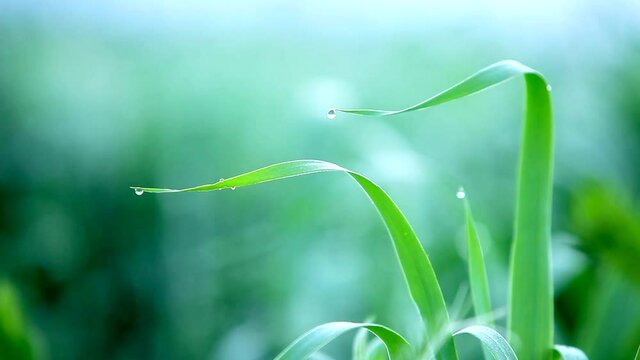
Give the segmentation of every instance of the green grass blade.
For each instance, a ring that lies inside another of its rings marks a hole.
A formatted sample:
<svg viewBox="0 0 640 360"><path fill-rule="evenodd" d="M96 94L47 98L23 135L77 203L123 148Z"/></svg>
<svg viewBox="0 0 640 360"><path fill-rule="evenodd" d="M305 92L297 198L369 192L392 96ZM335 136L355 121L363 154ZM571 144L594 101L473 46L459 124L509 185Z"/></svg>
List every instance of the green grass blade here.
<svg viewBox="0 0 640 360"><path fill-rule="evenodd" d="M640 360L640 344L635 355L634 360Z"/></svg>
<svg viewBox="0 0 640 360"><path fill-rule="evenodd" d="M480 340L484 348L488 350L495 360L516 360L518 359L508 342L495 330L489 327L481 325L472 325L456 332L455 335L464 334L468 334L473 336Z"/></svg>
<svg viewBox="0 0 640 360"><path fill-rule="evenodd" d="M335 109L332 111L369 116L384 116L395 115L407 112L416 111L468 96L504 82L516 76L527 74L536 74L540 76L536 71L518 62L511 60L505 60L489 66L481 70L448 89L437 94L424 101L400 110L351 109Z"/></svg>
<svg viewBox="0 0 640 360"><path fill-rule="evenodd" d="M560 345L555 345L553 349L554 354L554 358L561 360L586 360L588 359L585 353L581 350L577 348L568 346Z"/></svg>
<svg viewBox="0 0 640 360"><path fill-rule="evenodd" d="M20 359L27 360L36 359L38 356L37 340L30 331L29 327L24 318L21 305L15 287L7 280L0 277L0 359Z"/></svg>
<svg viewBox="0 0 640 360"><path fill-rule="evenodd" d="M472 214L471 208L468 200L464 197L467 239L467 255L469 278L473 303L476 316L484 319L486 324L493 326L493 322L491 302L485 263L481 245ZM487 360L492 359L486 346L483 346L483 351Z"/></svg>
<svg viewBox="0 0 640 360"><path fill-rule="evenodd" d="M472 298L476 316L483 318L488 324L493 325L492 310L490 299L490 295L483 253L468 200L465 197L464 202L466 220L467 242L467 251L469 278Z"/></svg>
<svg viewBox="0 0 640 360"><path fill-rule="evenodd" d="M533 360L548 359L553 345L553 294L550 264L550 241L552 194L553 144L553 125L550 94L550 88L541 74L534 70L515 61L507 60L489 66L450 88L420 103L398 111L358 109L338 109L334 111L371 116L388 116L422 109L471 95L517 76L524 76L526 87L526 105L519 162L514 233L511 257L508 328L509 338L518 337L521 341L516 351L521 360Z"/></svg>
<svg viewBox="0 0 640 360"><path fill-rule="evenodd" d="M444 299L434 271L426 253L419 240L406 218L390 197L377 185L363 176L334 164L315 160L300 160L277 164L214 183L180 190L139 187L131 187L138 193L142 191L150 193L189 192L208 191L240 187L290 177L322 172L339 171L348 173L361 186L375 206L383 220L389 232L411 296L421 316L425 327L427 338L444 338L443 344L437 354L437 359L457 359L457 355L449 327L449 319Z"/></svg>
<svg viewBox="0 0 640 360"><path fill-rule="evenodd" d="M365 328L378 337L386 346L390 359L405 359L409 360L407 352L409 351L409 345L404 338L389 328L380 325L369 323L333 322L318 326L299 337L278 355L274 360L302 360L307 359L313 354L339 336L351 330Z"/></svg>
<svg viewBox="0 0 640 360"><path fill-rule="evenodd" d="M389 360L383 343L379 339L375 338L369 342L367 349L366 358L368 360Z"/></svg>
<svg viewBox="0 0 640 360"><path fill-rule="evenodd" d="M367 360L368 332L366 328L360 328L357 332L354 338L352 349L352 360ZM371 322L368 319L364 322Z"/></svg>

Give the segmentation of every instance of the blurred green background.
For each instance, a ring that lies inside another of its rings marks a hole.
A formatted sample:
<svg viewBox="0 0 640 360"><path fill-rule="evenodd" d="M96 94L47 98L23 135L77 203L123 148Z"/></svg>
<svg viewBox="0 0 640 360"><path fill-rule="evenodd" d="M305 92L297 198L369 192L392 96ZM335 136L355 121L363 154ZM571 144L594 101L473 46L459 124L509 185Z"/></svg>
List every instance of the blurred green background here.
<svg viewBox="0 0 640 360"><path fill-rule="evenodd" d="M328 121L325 112L332 107L400 108L418 102L493 62L512 57L543 72L552 85L556 118L556 161L553 247L556 302L557 342L582 347L592 359L631 359L640 341L640 3L632 1L539 1L526 4L495 0L426 3L410 0L377 3L352 1L116 2L1 0L0 5L0 359L270 359L299 334L321 323L334 320L360 321L371 315L413 337L416 318L384 227L364 195L346 175L325 174L224 192L136 197L128 185L182 187L206 183L277 162L295 159L323 159L362 172L384 187L404 211L429 252L449 304L467 287L462 206L454 194L464 184L481 226L495 306L505 308L514 199L515 172L523 99L523 82L514 81L475 96L423 112L378 120L340 115ZM327 349L338 358L346 358L350 347L348 337Z"/></svg>

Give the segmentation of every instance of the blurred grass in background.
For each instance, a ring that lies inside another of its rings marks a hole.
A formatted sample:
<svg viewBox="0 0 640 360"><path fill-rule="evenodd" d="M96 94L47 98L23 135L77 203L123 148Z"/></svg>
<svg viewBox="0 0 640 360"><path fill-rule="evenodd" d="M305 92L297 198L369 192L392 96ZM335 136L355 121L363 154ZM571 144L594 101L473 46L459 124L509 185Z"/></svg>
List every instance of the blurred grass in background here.
<svg viewBox="0 0 640 360"><path fill-rule="evenodd" d="M383 227L356 187L341 185L351 180L336 174L219 193L137 197L127 187L132 184L180 187L209 182L278 161L311 158L330 160L368 175L391 193L424 241L449 303L465 284L463 211L454 195L460 184L473 195L476 221L485 240L493 304L504 306L514 198L515 169L523 89L519 81L425 113L409 114L390 122L342 116L330 122L325 115L329 107L400 107L413 104L493 61L513 57L543 71L552 85L557 125L554 232L554 262L558 342L578 345L593 358L631 359L640 341L640 102L640 6L631 2L598 3L541 1L527 6L493 1L482 5L469 1L430 5L408 0L385 4L332 1L297 3L247 1L233 4L193 2L160 5L150 2L92 4L70 0L47 4L35 1L0 2L0 277L0 339L15 345L14 357L3 353L0 358L99 359L267 359L303 331L331 319L360 321L375 313L378 322L406 330L419 325L411 322L412 309ZM338 356L348 353L348 338L329 349Z"/></svg>

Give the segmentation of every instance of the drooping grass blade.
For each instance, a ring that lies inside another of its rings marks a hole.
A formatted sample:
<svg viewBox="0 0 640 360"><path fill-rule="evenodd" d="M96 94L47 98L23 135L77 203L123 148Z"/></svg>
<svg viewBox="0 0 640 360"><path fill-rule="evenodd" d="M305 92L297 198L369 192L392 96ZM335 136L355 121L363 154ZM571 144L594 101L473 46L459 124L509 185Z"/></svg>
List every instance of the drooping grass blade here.
<svg viewBox="0 0 640 360"><path fill-rule="evenodd" d="M481 245L473 218L472 213L468 199L465 196L464 202L467 238L467 255L469 278L473 303L476 316L483 318L489 326L493 326L492 310L485 263ZM487 347L483 345L483 351L487 360L493 359L488 353Z"/></svg>
<svg viewBox="0 0 640 360"><path fill-rule="evenodd" d="M577 348L563 345L555 345L553 349L554 354L554 358L560 360L586 360L588 359L585 353L581 350Z"/></svg>
<svg viewBox="0 0 640 360"><path fill-rule="evenodd" d="M332 111L371 116L386 116L419 110L471 95L517 76L524 76L526 87L526 104L518 169L514 238L512 246L511 261L508 328L509 338L517 337L522 340L516 351L521 360L533 360L548 359L553 345L553 295L550 265L550 243L552 191L553 145L553 125L550 94L550 88L540 73L516 61L509 60L499 62L483 69L448 89L422 102L404 109L395 111L360 109L336 109Z"/></svg>
<svg viewBox="0 0 640 360"><path fill-rule="evenodd" d="M449 328L449 319L444 299L433 268L425 251L408 221L392 199L377 185L365 177L361 175L331 163L314 160L298 160L273 165L211 184L181 190L138 187L131 187L138 193L142 192L155 193L180 192L199 192L233 188L291 177L321 172L339 171L348 173L365 191L383 219L391 238L412 298L421 316L426 330L427 340L431 337L443 338L442 345L437 353L437 359L457 359L457 354Z"/></svg>
<svg viewBox="0 0 640 360"><path fill-rule="evenodd" d="M278 355L274 360L304 360L336 338L348 331L361 328L365 328L378 337L386 346L390 359L403 359L410 360L408 352L409 350L409 345L404 338L389 328L380 325L368 323L333 322L318 326L299 337Z"/></svg>
<svg viewBox="0 0 640 360"><path fill-rule="evenodd" d="M481 341L484 349L485 347L495 360L516 360L518 359L508 342L495 330L489 327L481 325L472 325L456 332L454 335L465 334L469 334L475 337Z"/></svg>

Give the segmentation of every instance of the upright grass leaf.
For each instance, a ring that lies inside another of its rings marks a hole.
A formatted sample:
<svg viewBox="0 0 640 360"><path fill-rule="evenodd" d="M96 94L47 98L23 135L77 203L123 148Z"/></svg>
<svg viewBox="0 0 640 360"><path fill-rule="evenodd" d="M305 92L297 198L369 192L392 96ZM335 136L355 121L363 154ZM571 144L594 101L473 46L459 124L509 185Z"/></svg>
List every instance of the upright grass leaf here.
<svg viewBox="0 0 640 360"><path fill-rule="evenodd" d="M200 192L240 187L285 178L322 172L338 171L348 173L365 191L383 219L391 238L411 296L422 318L428 340L432 337L444 338L437 354L437 359L457 359L457 354L449 327L449 319L444 299L434 271L427 255L411 226L401 211L388 195L376 184L359 174L331 163L314 160L298 160L273 165L211 184L179 190L136 187L132 187L136 193Z"/></svg>
<svg viewBox="0 0 640 360"><path fill-rule="evenodd" d="M466 222L467 240L467 251L469 278L471 289L471 293L476 316L481 317L486 320L489 325L493 325L493 320L491 315L492 311L490 299L490 295L483 253L468 200L465 197L464 202Z"/></svg>
<svg viewBox="0 0 640 360"><path fill-rule="evenodd" d="M473 218L469 202L466 197L463 199L465 211L467 239L467 255L469 278L472 298L476 316L486 319L486 324L493 326L493 322L489 288L486 271L483 253ZM492 359L486 346L483 346L483 351L485 355L485 359L490 360Z"/></svg>
<svg viewBox="0 0 640 360"><path fill-rule="evenodd" d="M640 344L637 350L635 355L634 360L640 360Z"/></svg>
<svg viewBox="0 0 640 360"><path fill-rule="evenodd" d="M518 360L513 350L507 341L496 331L489 327L480 325L472 325L456 332L454 335L469 334L475 337L481 341L484 348L486 348L495 360Z"/></svg>
<svg viewBox="0 0 640 360"><path fill-rule="evenodd" d="M585 353L581 350L574 347L567 346L563 345L555 345L553 349L554 358L560 360L586 360L588 359Z"/></svg>
<svg viewBox="0 0 640 360"><path fill-rule="evenodd" d="M274 360L303 360L308 358L324 346L339 336L348 331L361 328L365 328L378 337L386 346L390 359L405 359L409 360L409 345L404 338L390 329L380 325L368 323L334 322L318 326L304 334L297 339L278 355Z"/></svg>
<svg viewBox="0 0 640 360"><path fill-rule="evenodd" d="M508 327L509 338L519 337L521 343L516 352L521 360L532 360L549 359L553 342L553 295L550 265L550 242L552 191L553 145L553 125L550 95L550 88L540 73L516 61L506 60L489 66L448 89L422 102L404 109L395 111L360 109L335 109L331 111L372 116L383 116L394 115L423 109L467 96L488 88L517 76L524 76L526 87L526 103L518 170L517 191L514 232L514 240L512 245L511 260Z"/></svg>

